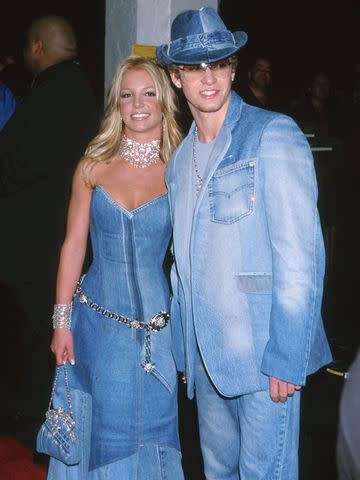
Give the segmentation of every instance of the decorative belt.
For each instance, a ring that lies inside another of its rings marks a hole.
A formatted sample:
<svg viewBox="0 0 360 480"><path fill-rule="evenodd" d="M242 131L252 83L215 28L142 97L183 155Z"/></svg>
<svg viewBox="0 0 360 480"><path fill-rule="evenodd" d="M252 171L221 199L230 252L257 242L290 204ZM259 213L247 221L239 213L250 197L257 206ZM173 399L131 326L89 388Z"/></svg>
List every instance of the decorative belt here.
<svg viewBox="0 0 360 480"><path fill-rule="evenodd" d="M151 318L150 323L147 323L132 319L117 313L112 312L99 305L88 296L84 292L81 286L81 280L77 283L76 294L78 295L80 303L86 305L98 313L106 317L126 325L130 328L145 330L145 357L144 361L141 365L147 373L151 372L155 365L151 360L151 331L158 332L167 326L171 317L168 312L162 311L156 314Z"/></svg>

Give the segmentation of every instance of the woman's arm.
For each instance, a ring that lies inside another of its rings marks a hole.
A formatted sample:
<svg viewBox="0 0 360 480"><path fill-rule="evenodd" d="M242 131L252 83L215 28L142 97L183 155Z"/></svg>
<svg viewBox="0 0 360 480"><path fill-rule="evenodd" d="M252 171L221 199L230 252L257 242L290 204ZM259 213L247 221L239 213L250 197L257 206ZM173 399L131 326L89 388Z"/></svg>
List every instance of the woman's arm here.
<svg viewBox="0 0 360 480"><path fill-rule="evenodd" d="M90 205L92 189L86 186L81 176L81 170L83 162L82 160L78 166L73 177L72 190L68 212L67 226L65 239L61 249L60 259L57 277L56 290L56 304L71 304L77 283L81 274L83 264L86 251L89 227ZM57 364L62 364L68 361L73 364L75 363L72 334L70 330L66 328L55 328L54 331L51 344L51 349L55 356Z"/></svg>

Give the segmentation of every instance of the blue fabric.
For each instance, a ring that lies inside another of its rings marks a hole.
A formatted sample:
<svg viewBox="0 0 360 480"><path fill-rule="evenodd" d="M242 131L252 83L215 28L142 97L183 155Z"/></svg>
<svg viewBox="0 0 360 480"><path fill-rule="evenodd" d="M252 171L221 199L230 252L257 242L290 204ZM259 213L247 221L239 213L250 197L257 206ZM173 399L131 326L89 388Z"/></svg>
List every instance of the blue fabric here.
<svg viewBox="0 0 360 480"><path fill-rule="evenodd" d="M53 426L47 419L41 427L37 435L36 446L36 450L41 453L44 453L68 465L75 465L83 462L88 455L84 454L89 451L89 443L91 427L91 397L88 393L72 388L70 391L72 416L75 422L74 432L77 439L73 442L67 432L66 426L61 424L60 427L56 433L52 432ZM62 366L58 366L57 380L52 403L52 408L56 409L61 408L70 414L69 404L65 382L64 374ZM71 369L70 365L66 368Z"/></svg>
<svg viewBox="0 0 360 480"><path fill-rule="evenodd" d="M142 443L155 443L179 449L177 422L177 372L171 352L171 331L169 327L151 334L152 358L156 368L148 375L141 366L144 356L144 330L136 330L105 317L83 304L75 296L72 325L76 363L71 372L71 387L90 393L92 397L92 416L90 470L105 465L134 454ZM142 321L148 322L153 315L162 310L169 311L169 289L163 268L163 263L171 233L167 195L162 195L130 212L114 200L103 187L97 186L92 195L90 228L93 251L93 262L82 284L83 291L97 303L111 311Z"/></svg>
<svg viewBox="0 0 360 480"><path fill-rule="evenodd" d="M150 444L141 445L136 453L123 459L88 472L83 470L78 466L68 467L51 457L50 461L47 480L140 480L183 480L184 478L181 463L181 453L176 449L162 445Z"/></svg>
<svg viewBox="0 0 360 480"><path fill-rule="evenodd" d="M274 403L271 399L268 391L262 391L229 399L220 396L211 383L198 355L195 364L195 374L200 436L204 465L204 469L207 480L298 480L299 416L300 406L300 391L296 393L284 403Z"/></svg>
<svg viewBox="0 0 360 480"><path fill-rule="evenodd" d="M172 327L176 340L172 348L180 371L186 366L189 396L193 396L195 355L198 345L207 371L221 395L230 397L268 389L268 375L299 385L304 385L307 376L331 361L331 353L324 331L321 312L325 255L317 206L317 187L312 155L307 140L293 120L286 116L247 105L233 91L225 121L217 137L205 171L203 184L194 209L192 203L192 149L194 137L194 126L168 163L167 180L173 226L175 264L171 274L174 294L172 305Z"/></svg>
<svg viewBox="0 0 360 480"><path fill-rule="evenodd" d="M15 110L17 103L10 89L4 84L0 83L0 129L1 131Z"/></svg>
<svg viewBox="0 0 360 480"><path fill-rule="evenodd" d="M205 62L212 62L220 60L233 54L246 44L248 36L244 31L230 32L226 27L218 13L211 6L206 6L196 10L185 10L179 13L172 23L171 32L171 41L158 47L156 53L159 62L165 64L195 64Z"/></svg>

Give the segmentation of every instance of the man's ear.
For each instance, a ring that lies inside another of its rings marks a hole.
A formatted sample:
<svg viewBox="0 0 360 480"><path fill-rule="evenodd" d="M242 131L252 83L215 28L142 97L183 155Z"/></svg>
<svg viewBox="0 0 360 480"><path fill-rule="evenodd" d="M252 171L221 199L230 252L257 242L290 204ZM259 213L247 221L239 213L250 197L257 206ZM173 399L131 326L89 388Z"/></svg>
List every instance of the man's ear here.
<svg viewBox="0 0 360 480"><path fill-rule="evenodd" d="M39 39L38 40L34 40L31 47L33 54L38 55L42 55L44 52L44 44L43 40Z"/></svg>
<svg viewBox="0 0 360 480"><path fill-rule="evenodd" d="M179 76L179 72L175 70L171 70L170 72L170 76L173 83L177 88L181 88L182 86L182 84Z"/></svg>

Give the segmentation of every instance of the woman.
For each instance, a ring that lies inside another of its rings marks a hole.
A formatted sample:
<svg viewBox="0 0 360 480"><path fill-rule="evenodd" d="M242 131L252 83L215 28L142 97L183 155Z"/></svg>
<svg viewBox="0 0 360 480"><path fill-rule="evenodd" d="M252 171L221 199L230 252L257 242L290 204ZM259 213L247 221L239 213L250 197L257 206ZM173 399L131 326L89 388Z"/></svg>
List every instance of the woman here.
<svg viewBox="0 0 360 480"><path fill-rule="evenodd" d="M88 473L73 478L100 479L161 479L165 475L175 480L183 478L177 427L176 369L170 351L170 329L168 325L169 291L163 268L164 257L170 240L170 222L164 174L167 160L182 138L174 119L174 95L166 75L152 60L129 56L118 68L112 83L104 116L98 135L91 141L75 172L68 215L67 233L61 252L53 321L54 331L51 347L58 365L68 361L71 365L70 378L72 387L90 392L92 397L92 426ZM77 286L84 260L89 227L93 249L93 261L87 274ZM60 479L64 466L53 460L50 465L48 478ZM94 303L102 307L100 314Z"/></svg>

